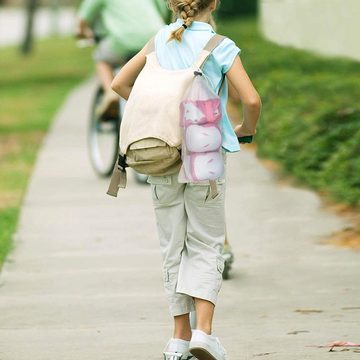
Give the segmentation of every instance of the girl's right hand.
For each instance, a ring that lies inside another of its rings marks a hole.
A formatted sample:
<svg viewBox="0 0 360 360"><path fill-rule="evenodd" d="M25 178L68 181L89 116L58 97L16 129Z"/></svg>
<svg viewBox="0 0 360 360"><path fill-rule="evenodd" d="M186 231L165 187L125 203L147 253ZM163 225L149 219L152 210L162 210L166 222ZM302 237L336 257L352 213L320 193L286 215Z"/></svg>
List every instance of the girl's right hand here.
<svg viewBox="0 0 360 360"><path fill-rule="evenodd" d="M238 138L250 136L252 136L257 132L250 132L246 129L244 127L242 123L241 125L237 125L234 130L235 133Z"/></svg>
<svg viewBox="0 0 360 360"><path fill-rule="evenodd" d="M85 20L81 19L79 19L77 25L75 37L79 39L92 39L94 38L94 34L92 30Z"/></svg>

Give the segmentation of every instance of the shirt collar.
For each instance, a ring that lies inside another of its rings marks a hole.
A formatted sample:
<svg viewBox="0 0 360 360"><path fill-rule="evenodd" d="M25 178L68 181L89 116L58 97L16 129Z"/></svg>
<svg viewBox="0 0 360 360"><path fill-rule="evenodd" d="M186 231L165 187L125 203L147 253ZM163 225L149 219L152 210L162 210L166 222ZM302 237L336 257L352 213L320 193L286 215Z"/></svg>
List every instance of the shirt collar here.
<svg viewBox="0 0 360 360"><path fill-rule="evenodd" d="M212 26L208 23L198 21L194 21L190 27L186 30L199 31L209 31L209 30L214 32L214 30ZM177 22L176 20L175 24L180 27L181 25L182 27L183 21L182 19L177 19Z"/></svg>

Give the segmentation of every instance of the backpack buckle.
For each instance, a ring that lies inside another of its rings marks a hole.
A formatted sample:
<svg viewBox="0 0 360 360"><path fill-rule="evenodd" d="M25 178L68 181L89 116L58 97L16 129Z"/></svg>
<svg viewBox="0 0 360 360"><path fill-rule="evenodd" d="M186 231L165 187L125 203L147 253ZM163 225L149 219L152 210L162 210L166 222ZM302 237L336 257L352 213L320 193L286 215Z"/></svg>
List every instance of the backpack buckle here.
<svg viewBox="0 0 360 360"><path fill-rule="evenodd" d="M119 152L118 157L117 166L119 170L124 171L125 171L126 167L128 167L127 163L126 162L126 155L121 155Z"/></svg>
<svg viewBox="0 0 360 360"><path fill-rule="evenodd" d="M194 75L197 76L202 76L203 74L201 70L196 70L195 72L194 70Z"/></svg>

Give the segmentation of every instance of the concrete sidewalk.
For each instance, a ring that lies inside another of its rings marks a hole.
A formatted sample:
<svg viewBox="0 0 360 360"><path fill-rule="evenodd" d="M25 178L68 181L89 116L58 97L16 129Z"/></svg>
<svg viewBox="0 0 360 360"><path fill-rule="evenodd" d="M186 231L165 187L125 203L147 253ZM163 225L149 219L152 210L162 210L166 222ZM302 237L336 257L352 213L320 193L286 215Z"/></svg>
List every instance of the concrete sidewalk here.
<svg viewBox="0 0 360 360"><path fill-rule="evenodd" d="M16 247L4 267L0 279L0 360L7 360L160 360L163 348L171 333L171 323L162 286L161 262L149 188L130 181L128 188L115 199L105 195L108 180L100 180L94 176L88 161L85 138L89 106L94 83L88 82L73 92L58 115L40 153L23 206L15 243ZM215 321L215 333L222 339L231 360L261 358L279 360L329 359L328 349L312 347L336 340L360 342L360 253L320 244L320 238L346 225L341 219L322 210L318 197L311 192L278 185L272 174L265 170L250 151L229 156L227 206L228 232L235 251L236 260L231 279L223 284ZM351 351L338 353L337 358L358 359L360 354Z"/></svg>

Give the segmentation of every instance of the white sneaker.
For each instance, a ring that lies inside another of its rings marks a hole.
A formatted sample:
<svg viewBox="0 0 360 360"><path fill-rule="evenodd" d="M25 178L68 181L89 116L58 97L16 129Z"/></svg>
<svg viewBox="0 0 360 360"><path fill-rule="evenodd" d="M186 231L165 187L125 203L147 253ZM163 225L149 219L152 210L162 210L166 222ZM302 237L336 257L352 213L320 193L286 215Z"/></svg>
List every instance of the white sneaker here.
<svg viewBox="0 0 360 360"><path fill-rule="evenodd" d="M230 245L229 244L225 244L222 251L222 256L224 259L224 269L222 275L222 276L224 280L228 280L229 278L229 273L232 267L232 265L234 261L234 254Z"/></svg>
<svg viewBox="0 0 360 360"><path fill-rule="evenodd" d="M190 354L189 350L189 346L190 342L181 339L177 339L171 338L165 348L164 353L164 360L195 360L195 359L192 354Z"/></svg>
<svg viewBox="0 0 360 360"><path fill-rule="evenodd" d="M209 335L204 332L200 330L193 330L192 336L189 349L190 353L195 356L196 359L201 360L227 360L226 352L224 348L221 344L218 338L211 335Z"/></svg>

